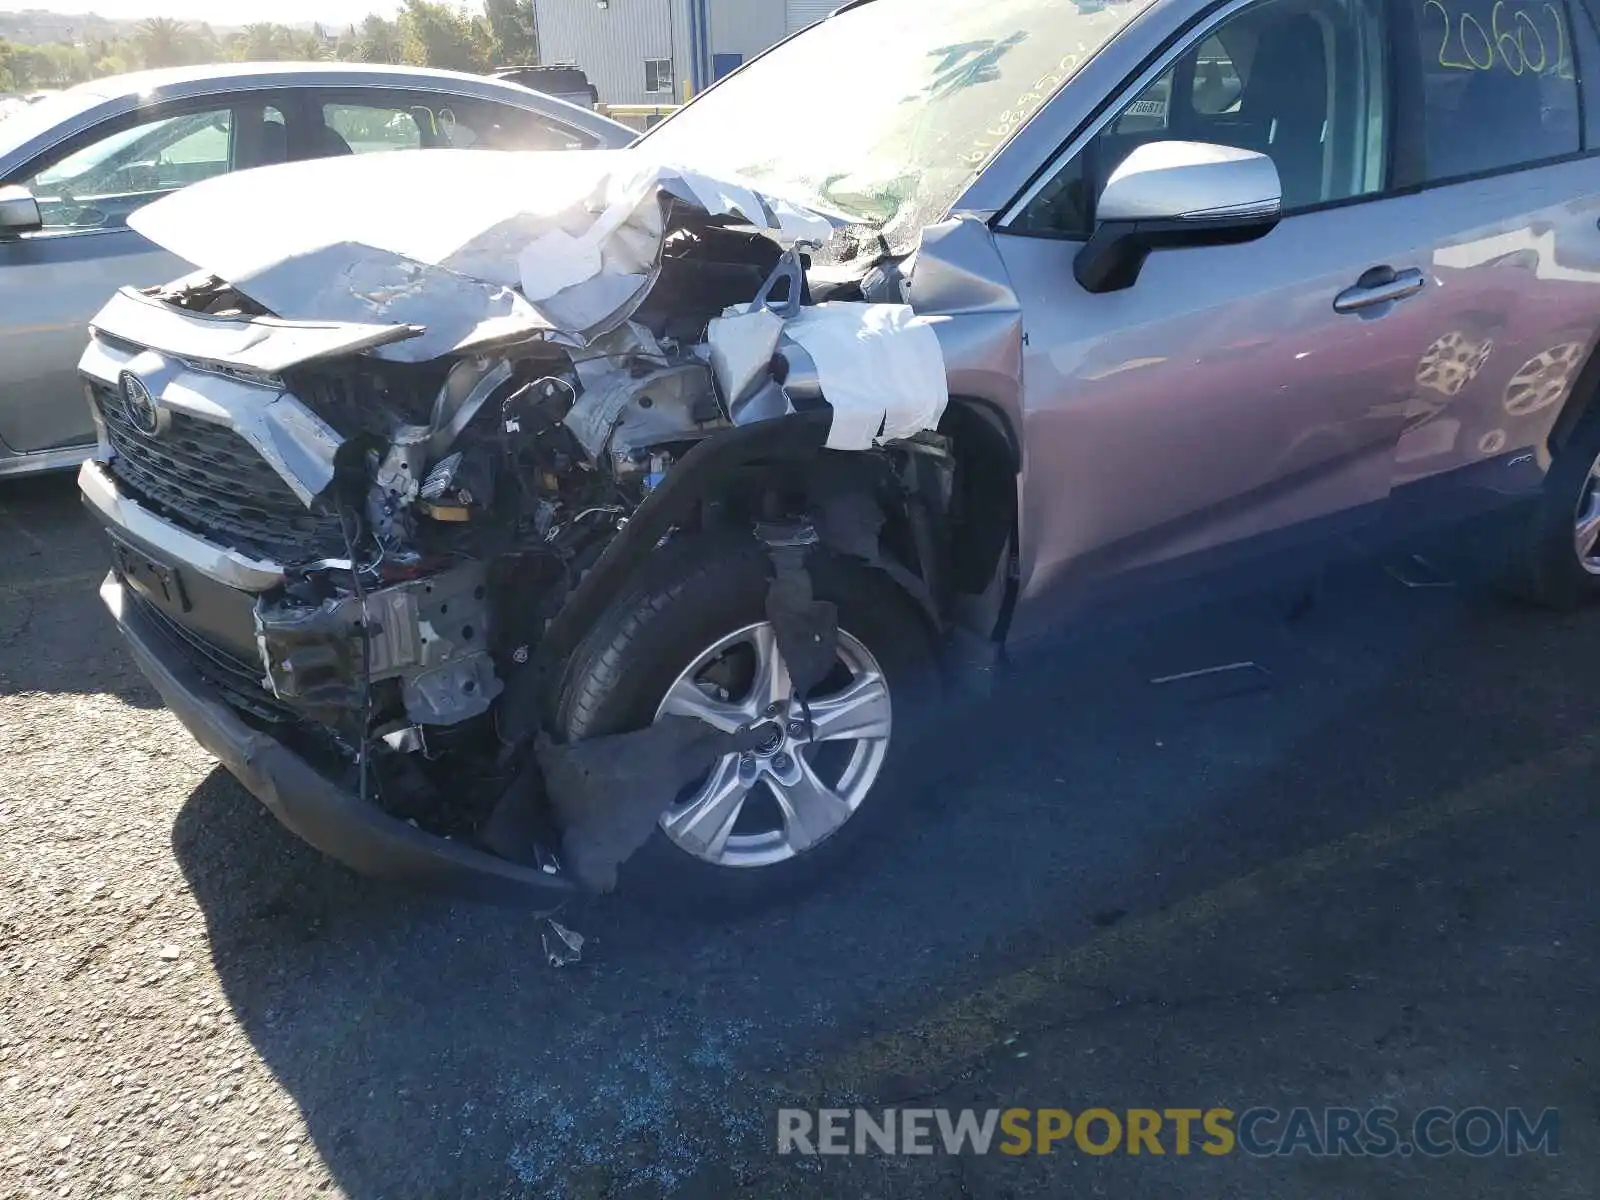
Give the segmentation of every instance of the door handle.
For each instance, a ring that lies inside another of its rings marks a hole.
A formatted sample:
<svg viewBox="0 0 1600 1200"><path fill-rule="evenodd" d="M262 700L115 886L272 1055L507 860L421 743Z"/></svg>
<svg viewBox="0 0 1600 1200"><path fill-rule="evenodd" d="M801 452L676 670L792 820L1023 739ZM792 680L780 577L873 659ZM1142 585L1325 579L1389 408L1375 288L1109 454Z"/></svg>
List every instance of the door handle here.
<svg viewBox="0 0 1600 1200"><path fill-rule="evenodd" d="M1387 266L1371 268L1362 275L1355 285L1340 293L1334 300L1334 311L1341 313L1357 312L1380 305L1405 299L1423 290L1426 285L1426 278L1420 270L1412 268L1397 272Z"/></svg>

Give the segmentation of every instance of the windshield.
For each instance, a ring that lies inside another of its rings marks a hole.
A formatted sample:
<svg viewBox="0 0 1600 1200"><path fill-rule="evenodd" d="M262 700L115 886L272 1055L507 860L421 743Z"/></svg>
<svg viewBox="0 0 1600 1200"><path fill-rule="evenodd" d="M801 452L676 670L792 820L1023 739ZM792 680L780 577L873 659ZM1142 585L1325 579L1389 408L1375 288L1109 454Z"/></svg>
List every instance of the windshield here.
<svg viewBox="0 0 1600 1200"><path fill-rule="evenodd" d="M709 173L734 172L778 195L875 226L895 249L915 241L923 226L943 216L994 152L1085 62L1147 5L1147 0L876 0L818 24L727 80L643 140L641 147L658 159Z"/></svg>
<svg viewBox="0 0 1600 1200"><path fill-rule="evenodd" d="M78 87L40 100L13 112L0 122L0 160L42 134L102 102L104 98L102 93L87 87Z"/></svg>

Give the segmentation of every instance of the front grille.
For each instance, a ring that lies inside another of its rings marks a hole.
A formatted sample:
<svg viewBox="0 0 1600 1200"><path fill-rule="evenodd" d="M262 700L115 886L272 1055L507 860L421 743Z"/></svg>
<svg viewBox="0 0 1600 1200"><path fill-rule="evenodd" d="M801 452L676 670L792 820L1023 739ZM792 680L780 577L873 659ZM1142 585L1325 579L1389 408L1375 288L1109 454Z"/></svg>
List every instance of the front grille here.
<svg viewBox="0 0 1600 1200"><path fill-rule="evenodd" d="M145 600L130 588L127 592L137 610L148 619L165 641L233 706L259 718L274 722L291 722L297 719L295 711L274 696L264 684L264 672L259 663L251 664L202 638L175 621L155 605Z"/></svg>
<svg viewBox="0 0 1600 1200"><path fill-rule="evenodd" d="M171 411L169 427L156 436L145 433L127 420L117 388L96 384L92 391L114 453L109 469L137 500L184 527L257 557L290 562L339 555L345 546L337 514L320 515L308 510L284 479L241 437L229 428Z"/></svg>

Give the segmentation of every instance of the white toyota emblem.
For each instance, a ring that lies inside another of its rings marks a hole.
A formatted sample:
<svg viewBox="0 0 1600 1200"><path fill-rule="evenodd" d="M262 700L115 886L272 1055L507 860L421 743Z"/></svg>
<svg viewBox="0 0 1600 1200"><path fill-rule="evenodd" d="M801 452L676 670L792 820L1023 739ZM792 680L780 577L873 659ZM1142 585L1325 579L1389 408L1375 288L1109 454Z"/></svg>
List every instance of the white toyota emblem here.
<svg viewBox="0 0 1600 1200"><path fill-rule="evenodd" d="M124 414L129 423L137 430L149 436L157 436L162 430L164 412L156 403L145 383L131 371L123 371L119 377L119 386Z"/></svg>

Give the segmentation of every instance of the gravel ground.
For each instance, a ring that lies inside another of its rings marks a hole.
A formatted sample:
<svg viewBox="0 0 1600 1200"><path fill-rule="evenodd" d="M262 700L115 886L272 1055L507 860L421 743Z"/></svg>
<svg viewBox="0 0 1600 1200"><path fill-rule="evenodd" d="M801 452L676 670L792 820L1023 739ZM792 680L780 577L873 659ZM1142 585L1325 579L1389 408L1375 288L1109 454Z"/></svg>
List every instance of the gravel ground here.
<svg viewBox="0 0 1600 1200"><path fill-rule="evenodd" d="M1029 660L927 760L923 822L826 895L733 927L686 926L612 902L580 905L567 920L591 939L583 966L558 973L542 964L537 926L521 914L417 898L355 877L294 842L181 732L123 656L94 593L103 551L65 479L0 489L0 763L0 1197L727 1195L1051 1195L1080 1182L1086 1195L1377 1195L1360 1174L1145 1171L1123 1161L1102 1178L1073 1163L857 1165L807 1171L773 1159L774 1110L782 1098L1058 1102L1062 1081L1156 1106L1194 1096L1373 1095L1391 1071L1447 1104L1453 1080L1562 1105L1571 1152L1559 1172L1514 1177L1466 1171L1400 1178L1405 1196L1600 1195L1594 1164L1595 944L1593 933L1593 681L1600 667L1591 619L1515 612L1452 589L1406 590L1375 569L1338 577L1312 617L1289 626L1270 604L1243 604ZM1271 687L1234 697L1149 686L1150 677L1242 658L1269 666ZM1256 954L1194 952L1243 930ZM1028 1060L1000 1048L999 1030L1031 1048ZM1402 822L1404 843L1372 833Z"/></svg>
<svg viewBox="0 0 1600 1200"><path fill-rule="evenodd" d="M212 956L204 915L172 850L174 805L212 776L216 764L181 731L120 652L95 595L101 547L77 512L69 481L53 480L0 492L0 529L6 545L27 547L0 571L0 893L0 1194L67 1196L236 1194L287 1196L326 1190L332 1181L308 1143L306 1126L232 1014Z"/></svg>

